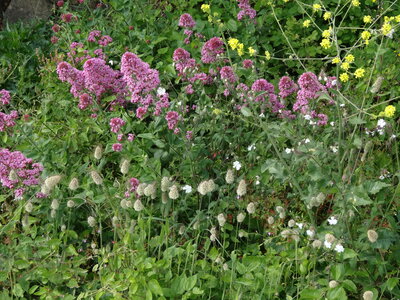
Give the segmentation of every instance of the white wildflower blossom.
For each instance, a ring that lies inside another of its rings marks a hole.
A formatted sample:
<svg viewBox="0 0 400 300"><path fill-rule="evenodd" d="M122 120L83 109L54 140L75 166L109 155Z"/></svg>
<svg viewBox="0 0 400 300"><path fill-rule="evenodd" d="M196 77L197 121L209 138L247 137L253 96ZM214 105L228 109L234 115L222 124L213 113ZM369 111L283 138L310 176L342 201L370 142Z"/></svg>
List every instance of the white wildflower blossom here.
<svg viewBox="0 0 400 300"><path fill-rule="evenodd" d="M103 154L103 150L101 146L96 146L94 153L94 157L98 160L100 160L101 159Z"/></svg>
<svg viewBox="0 0 400 300"><path fill-rule="evenodd" d="M340 253L344 252L344 248L341 244L337 244L334 249L336 252Z"/></svg>
<svg viewBox="0 0 400 300"><path fill-rule="evenodd" d="M223 227L225 225L226 221L225 215L222 213L220 213L217 217L218 222L220 227Z"/></svg>
<svg viewBox="0 0 400 300"><path fill-rule="evenodd" d="M158 87L157 91L157 95L160 96L164 95L166 93L166 89L162 87Z"/></svg>
<svg viewBox="0 0 400 300"><path fill-rule="evenodd" d="M321 248L322 244L323 243L319 240L314 240L312 244L313 249L314 248L318 248L316 249Z"/></svg>
<svg viewBox="0 0 400 300"><path fill-rule="evenodd" d="M61 176L59 175L55 175L47 178L46 179L44 183L44 184L50 192L60 181L61 179Z"/></svg>
<svg viewBox="0 0 400 300"><path fill-rule="evenodd" d="M129 170L130 162L128 160L124 159L122 162L120 170L122 174L127 174Z"/></svg>
<svg viewBox="0 0 400 300"><path fill-rule="evenodd" d="M232 169L229 169L226 174L225 179L228 184L232 184L234 182L235 176L234 178L234 173Z"/></svg>
<svg viewBox="0 0 400 300"><path fill-rule="evenodd" d="M334 280L331 280L328 285L330 289L331 288L334 288L338 286L338 282Z"/></svg>
<svg viewBox="0 0 400 300"><path fill-rule="evenodd" d="M238 223L242 223L243 222L245 218L245 214L241 212L241 214L240 212L237 216L237 221Z"/></svg>
<svg viewBox="0 0 400 300"><path fill-rule="evenodd" d="M292 219L288 221L288 226L290 227L294 227L295 225L295 221Z"/></svg>
<svg viewBox="0 0 400 300"><path fill-rule="evenodd" d="M329 241L324 241L324 245L325 247L330 249L332 247L332 243L328 242Z"/></svg>
<svg viewBox="0 0 400 300"><path fill-rule="evenodd" d="M51 204L51 208L54 210L57 210L59 207L59 201L57 199L53 199Z"/></svg>
<svg viewBox="0 0 400 300"><path fill-rule="evenodd" d="M339 222L338 221L335 216L331 216L327 221L328 221L329 225L335 225Z"/></svg>
<svg viewBox="0 0 400 300"><path fill-rule="evenodd" d="M190 185L186 185L182 187L182 190L185 191L186 194L188 194L192 192L192 187Z"/></svg>
<svg viewBox="0 0 400 300"><path fill-rule="evenodd" d="M367 291L363 293L363 300L372 300L373 298L373 292L371 291Z"/></svg>
<svg viewBox="0 0 400 300"><path fill-rule="evenodd" d="M376 242L378 238L379 237L377 232L374 230L371 229L367 231L367 236L369 241L372 243Z"/></svg>
<svg viewBox="0 0 400 300"><path fill-rule="evenodd" d="M152 196L155 192L156 194L156 190L155 183L151 184L149 184L145 187L143 191L144 195L150 197L148 196Z"/></svg>
<svg viewBox="0 0 400 300"><path fill-rule="evenodd" d="M99 173L95 171L91 171L90 174L92 178L92 179L96 185L101 185L103 183L103 179L102 178L99 174Z"/></svg>
<svg viewBox="0 0 400 300"><path fill-rule="evenodd" d="M252 145L248 146L247 150L250 151L252 151L256 149L256 148L255 144L250 144Z"/></svg>
<svg viewBox="0 0 400 300"><path fill-rule="evenodd" d="M167 192L169 189L171 185L171 183L168 177L164 176L161 181L161 191L163 192Z"/></svg>
<svg viewBox="0 0 400 300"><path fill-rule="evenodd" d="M268 224L271 225L273 224L275 220L274 221L274 217L270 216L269 216L267 220Z"/></svg>
<svg viewBox="0 0 400 300"><path fill-rule="evenodd" d="M241 167L242 167L240 162L239 161L235 161L233 164L233 168L237 170L237 171L241 169Z"/></svg>
<svg viewBox="0 0 400 300"><path fill-rule="evenodd" d="M247 208L246 209L249 214L254 214L256 209L255 204L252 202L250 202L247 206Z"/></svg>
<svg viewBox="0 0 400 300"><path fill-rule="evenodd" d="M75 206L75 202L73 200L69 200L68 202L67 200L67 207L69 208L73 208Z"/></svg>
<svg viewBox="0 0 400 300"><path fill-rule="evenodd" d="M179 190L177 186L178 185L173 185L170 189L168 194L169 198L174 200L179 198Z"/></svg>
<svg viewBox="0 0 400 300"><path fill-rule="evenodd" d="M89 216L87 219L88 225L91 227L95 227L96 225L96 221L94 217L93 216Z"/></svg>
<svg viewBox="0 0 400 300"><path fill-rule="evenodd" d="M383 129L386 125L387 124L385 120L383 119L379 119L377 122L377 127L381 128Z"/></svg>
<svg viewBox="0 0 400 300"><path fill-rule="evenodd" d="M239 184L237 188L237 194L238 196L242 196L246 194L247 190L247 185L244 179L242 179L239 183Z"/></svg>
<svg viewBox="0 0 400 300"><path fill-rule="evenodd" d="M136 192L139 196L143 196L144 194L144 189L147 187L147 183L140 183L137 188L136 191Z"/></svg>
<svg viewBox="0 0 400 300"><path fill-rule="evenodd" d="M25 206L25 210L26 212L31 213L33 210L33 204L29 201L28 201Z"/></svg>
<svg viewBox="0 0 400 300"><path fill-rule="evenodd" d="M77 178L72 178L70 182L68 187L69 187L70 190L75 190L79 188L79 182Z"/></svg>
<svg viewBox="0 0 400 300"><path fill-rule="evenodd" d="M134 210L139 212L143 210L144 208L144 207L140 199L137 199L134 203Z"/></svg>

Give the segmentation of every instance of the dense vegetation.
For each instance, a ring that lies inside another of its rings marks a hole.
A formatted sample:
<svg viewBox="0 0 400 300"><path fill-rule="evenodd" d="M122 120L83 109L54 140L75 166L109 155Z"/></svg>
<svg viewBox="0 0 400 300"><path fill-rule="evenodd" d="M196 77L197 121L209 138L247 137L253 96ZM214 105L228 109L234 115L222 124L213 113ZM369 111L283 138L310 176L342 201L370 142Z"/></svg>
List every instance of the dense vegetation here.
<svg viewBox="0 0 400 300"><path fill-rule="evenodd" d="M400 82L399 61L400 3L396 0L239 1L215 0L204 2L193 0L162 1L146 0L57 1L51 20L5 26L0 35L0 206L0 299L365 299L400 299L400 197L399 116Z"/></svg>

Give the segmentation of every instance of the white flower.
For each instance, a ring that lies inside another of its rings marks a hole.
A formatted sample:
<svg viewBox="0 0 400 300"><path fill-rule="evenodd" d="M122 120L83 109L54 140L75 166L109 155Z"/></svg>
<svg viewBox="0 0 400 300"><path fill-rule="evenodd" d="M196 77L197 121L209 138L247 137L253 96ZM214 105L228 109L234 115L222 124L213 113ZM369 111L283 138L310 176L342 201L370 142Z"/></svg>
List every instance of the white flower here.
<svg viewBox="0 0 400 300"><path fill-rule="evenodd" d="M338 106L343 107L346 105L343 103Z"/></svg>
<svg viewBox="0 0 400 300"><path fill-rule="evenodd" d="M341 244L337 244L334 249L336 252L340 253L344 252L344 248Z"/></svg>
<svg viewBox="0 0 400 300"><path fill-rule="evenodd" d="M330 122L330 124L332 127L335 126L335 122L331 121L333 122Z"/></svg>
<svg viewBox="0 0 400 300"><path fill-rule="evenodd" d="M257 149L256 148L255 144L250 144L252 145L248 146L247 150L250 151Z"/></svg>
<svg viewBox="0 0 400 300"><path fill-rule="evenodd" d="M337 82L336 78L335 80L334 80L331 82L332 86L336 86Z"/></svg>
<svg viewBox="0 0 400 300"><path fill-rule="evenodd" d="M394 29L391 29L387 35L386 33L386 37L390 38L391 40L393 37Z"/></svg>
<svg viewBox="0 0 400 300"><path fill-rule="evenodd" d="M218 222L220 227L223 227L226 222L226 219L223 213L220 213L217 217Z"/></svg>
<svg viewBox="0 0 400 300"><path fill-rule="evenodd" d="M187 195L188 194L192 192L192 187L190 185L186 185L182 187L182 191L183 189Z"/></svg>
<svg viewBox="0 0 400 300"><path fill-rule="evenodd" d="M384 128L386 125L386 121L383 119L379 119L377 123L377 127Z"/></svg>
<svg viewBox="0 0 400 300"><path fill-rule="evenodd" d="M379 178L380 180L384 180L385 178L385 176L384 175L380 175Z"/></svg>
<svg viewBox="0 0 400 300"><path fill-rule="evenodd" d="M164 95L166 92L165 88L159 87L157 90L157 95L160 96Z"/></svg>
<svg viewBox="0 0 400 300"><path fill-rule="evenodd" d="M330 146L331 149L333 153L337 153L338 151L338 147L336 146Z"/></svg>
<svg viewBox="0 0 400 300"><path fill-rule="evenodd" d="M296 224L300 230L301 229L302 229L304 224L302 223L296 223Z"/></svg>
<svg viewBox="0 0 400 300"><path fill-rule="evenodd" d="M305 144L310 143L310 139L308 138L307 137L304 141Z"/></svg>
<svg viewBox="0 0 400 300"><path fill-rule="evenodd" d="M285 151L288 155L289 154L292 152L292 149L288 148L286 148Z"/></svg>
<svg viewBox="0 0 400 300"><path fill-rule="evenodd" d="M255 213L255 204L252 202L250 202L247 207L247 210L249 214L251 214Z"/></svg>
<svg viewBox="0 0 400 300"><path fill-rule="evenodd" d="M335 225L339 222L338 221L334 216L332 216L327 220L330 226L331 225Z"/></svg>
<svg viewBox="0 0 400 300"><path fill-rule="evenodd" d="M237 219L238 223L244 222L243 221L245 218L245 214L244 213L240 213L237 215Z"/></svg>
<svg viewBox="0 0 400 300"><path fill-rule="evenodd" d="M311 118L311 115L306 114L305 116L304 114L304 119L307 120L311 120L312 116Z"/></svg>
<svg viewBox="0 0 400 300"><path fill-rule="evenodd" d="M314 237L315 233L314 231L309 229L309 230L306 231L307 236L311 237L312 239Z"/></svg>
<svg viewBox="0 0 400 300"><path fill-rule="evenodd" d="M309 124L311 125L315 125L318 124L314 121L310 120Z"/></svg>
<svg viewBox="0 0 400 300"><path fill-rule="evenodd" d="M393 134L391 137L391 139L395 139L396 137L397 136Z"/></svg>
<svg viewBox="0 0 400 300"><path fill-rule="evenodd" d="M235 161L233 164L233 168L237 170L237 171L241 169L241 165L239 161Z"/></svg>
<svg viewBox="0 0 400 300"><path fill-rule="evenodd" d="M329 241L324 241L324 245L325 247L330 249L332 247L332 243L328 242Z"/></svg>
<svg viewBox="0 0 400 300"><path fill-rule="evenodd" d="M264 113L262 113L258 116L261 117L265 117Z"/></svg>
<svg viewBox="0 0 400 300"><path fill-rule="evenodd" d="M113 66L114 62L111 60L110 59L108 63L112 66Z"/></svg>
<svg viewBox="0 0 400 300"><path fill-rule="evenodd" d="M140 211L144 209L144 207L140 199L137 199L134 204L134 207L135 211Z"/></svg>
<svg viewBox="0 0 400 300"><path fill-rule="evenodd" d="M255 184L258 185L260 184L260 180L259 182L260 176L257 175L256 177L256 181Z"/></svg>

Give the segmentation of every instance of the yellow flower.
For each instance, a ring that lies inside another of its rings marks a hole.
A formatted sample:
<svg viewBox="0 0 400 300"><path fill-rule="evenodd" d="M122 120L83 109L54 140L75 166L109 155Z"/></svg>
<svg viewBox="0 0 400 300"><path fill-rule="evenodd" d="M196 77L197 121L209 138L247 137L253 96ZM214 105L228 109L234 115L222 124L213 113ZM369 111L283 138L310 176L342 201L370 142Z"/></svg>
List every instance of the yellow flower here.
<svg viewBox="0 0 400 300"><path fill-rule="evenodd" d="M310 26L311 22L310 20L305 20L303 23L303 27L309 28L308 27Z"/></svg>
<svg viewBox="0 0 400 300"><path fill-rule="evenodd" d="M250 56L254 56L256 52L256 50L251 47L249 47L248 50Z"/></svg>
<svg viewBox="0 0 400 300"><path fill-rule="evenodd" d="M205 13L210 13L210 5L206 4L202 4L201 6L201 10Z"/></svg>
<svg viewBox="0 0 400 300"><path fill-rule="evenodd" d="M340 67L342 69L347 71L348 70L350 66L348 62L344 62Z"/></svg>
<svg viewBox="0 0 400 300"><path fill-rule="evenodd" d="M243 43L239 43L237 46L237 51L239 56L242 56L244 53L244 45Z"/></svg>
<svg viewBox="0 0 400 300"><path fill-rule="evenodd" d="M346 56L345 59L346 62L350 63L354 62L355 57L351 54L350 54Z"/></svg>
<svg viewBox="0 0 400 300"><path fill-rule="evenodd" d="M319 4L313 4L313 11L315 12L321 10L321 5Z"/></svg>
<svg viewBox="0 0 400 300"><path fill-rule="evenodd" d="M352 5L356 7L358 7L360 5L360 1L358 0L352 0Z"/></svg>
<svg viewBox="0 0 400 300"><path fill-rule="evenodd" d="M323 17L325 21L330 19L332 16L331 12L325 12L323 16Z"/></svg>
<svg viewBox="0 0 400 300"><path fill-rule="evenodd" d="M361 38L364 40L369 40L371 36L371 33L367 31L363 31L361 34Z"/></svg>
<svg viewBox="0 0 400 300"><path fill-rule="evenodd" d="M363 22L367 24L372 22L372 17L369 15L363 17Z"/></svg>
<svg viewBox="0 0 400 300"><path fill-rule="evenodd" d="M400 23L400 15L398 15L395 17L395 21L398 23Z"/></svg>
<svg viewBox="0 0 400 300"><path fill-rule="evenodd" d="M389 23L385 23L382 27L382 31L383 35L388 35L390 32L392 28L392 27Z"/></svg>
<svg viewBox="0 0 400 300"><path fill-rule="evenodd" d="M320 44L324 49L327 49L331 47L331 41L330 43L329 39L326 39L326 38L322 40Z"/></svg>
<svg viewBox="0 0 400 300"><path fill-rule="evenodd" d="M265 51L265 55L267 60L270 60L271 59L271 55L269 51Z"/></svg>
<svg viewBox="0 0 400 300"><path fill-rule="evenodd" d="M329 38L331 34L330 30L325 30L322 32L322 36L325 38Z"/></svg>
<svg viewBox="0 0 400 300"><path fill-rule="evenodd" d="M340 58L338 57L336 57L332 59L332 63L335 64L341 63L340 62Z"/></svg>
<svg viewBox="0 0 400 300"><path fill-rule="evenodd" d="M395 115L396 109L393 105L389 105L384 109L383 114L383 116L388 118L392 118Z"/></svg>
<svg viewBox="0 0 400 300"><path fill-rule="evenodd" d="M347 82L349 79L349 75L346 73L341 73L339 77L342 82Z"/></svg>
<svg viewBox="0 0 400 300"><path fill-rule="evenodd" d="M228 45L232 48L230 49L234 50L238 47L239 41L238 39L234 38L229 38L228 43Z"/></svg>
<svg viewBox="0 0 400 300"><path fill-rule="evenodd" d="M355 72L354 74L356 78L360 78L364 76L365 72L366 71L362 68L358 68Z"/></svg>
<svg viewBox="0 0 400 300"><path fill-rule="evenodd" d="M214 109L213 112L213 114L218 115L222 113L222 110L218 109Z"/></svg>
<svg viewBox="0 0 400 300"><path fill-rule="evenodd" d="M212 17L210 16L208 16L208 22L212 23Z"/></svg>

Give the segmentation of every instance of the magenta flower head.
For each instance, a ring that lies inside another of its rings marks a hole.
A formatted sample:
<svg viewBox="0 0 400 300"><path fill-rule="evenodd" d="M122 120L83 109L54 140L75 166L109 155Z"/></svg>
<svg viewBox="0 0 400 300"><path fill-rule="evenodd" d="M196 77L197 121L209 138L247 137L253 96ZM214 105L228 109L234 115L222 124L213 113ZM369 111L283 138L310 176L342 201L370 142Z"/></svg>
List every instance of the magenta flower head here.
<svg viewBox="0 0 400 300"><path fill-rule="evenodd" d="M178 26L186 28L191 28L195 27L196 23L190 14L186 13L183 13L180 18Z"/></svg>
<svg viewBox="0 0 400 300"><path fill-rule="evenodd" d="M270 93L274 93L274 86L266 80L264 79L259 79L255 81L252 86L251 89L256 92L267 91Z"/></svg>
<svg viewBox="0 0 400 300"><path fill-rule="evenodd" d="M8 91L4 89L0 90L0 104L5 105L9 104L10 102L11 97L9 91Z"/></svg>
<svg viewBox="0 0 400 300"><path fill-rule="evenodd" d="M116 143L112 145L112 147L113 151L118 152L122 151L123 145L119 143Z"/></svg>
<svg viewBox="0 0 400 300"><path fill-rule="evenodd" d="M317 77L314 73L310 72L305 72L307 73L303 73L299 78L298 83L301 89L303 89L312 92L317 92L324 89L323 85L320 83Z"/></svg>
<svg viewBox="0 0 400 300"><path fill-rule="evenodd" d="M64 22L69 23L73 20L72 19L73 15L69 13L61 15L61 18Z"/></svg>
<svg viewBox="0 0 400 300"><path fill-rule="evenodd" d="M111 131L115 133L118 133L122 126L124 126L126 122L123 119L119 118L112 118L110 121Z"/></svg>
<svg viewBox="0 0 400 300"><path fill-rule="evenodd" d="M298 86L294 83L294 81L289 78L291 77L285 76L284 76L280 79L279 84L279 88L280 92L279 95L281 98L285 98L287 97L298 90Z"/></svg>
<svg viewBox="0 0 400 300"><path fill-rule="evenodd" d="M168 123L168 127L170 130L174 130L176 127L179 120L179 114L175 111L169 111L166 115L165 119L166 119Z"/></svg>
<svg viewBox="0 0 400 300"><path fill-rule="evenodd" d="M224 46L223 42L220 38L216 37L213 37L204 44L200 54L202 55L201 59L203 63L212 63L217 61L218 55L219 55L224 53Z"/></svg>
<svg viewBox="0 0 400 300"><path fill-rule="evenodd" d="M52 27L52 31L56 33L60 31L60 26L58 24L54 24Z"/></svg>
<svg viewBox="0 0 400 300"><path fill-rule="evenodd" d="M190 53L184 49L182 48L178 48L174 51L173 56L173 61L176 62L184 61L190 58Z"/></svg>
<svg viewBox="0 0 400 300"><path fill-rule="evenodd" d="M242 62L243 67L247 69L252 67L253 65L253 61L249 59L247 59Z"/></svg>
<svg viewBox="0 0 400 300"><path fill-rule="evenodd" d="M236 75L232 68L229 66L223 66L220 71L221 79L225 80L231 83L234 83L236 80Z"/></svg>

